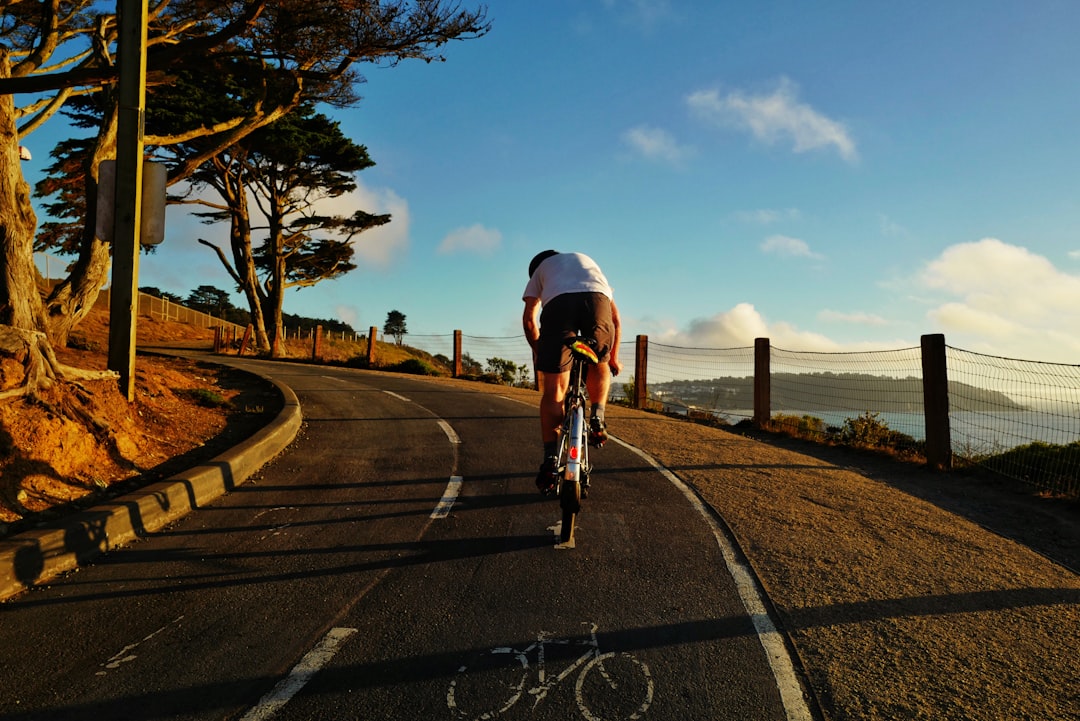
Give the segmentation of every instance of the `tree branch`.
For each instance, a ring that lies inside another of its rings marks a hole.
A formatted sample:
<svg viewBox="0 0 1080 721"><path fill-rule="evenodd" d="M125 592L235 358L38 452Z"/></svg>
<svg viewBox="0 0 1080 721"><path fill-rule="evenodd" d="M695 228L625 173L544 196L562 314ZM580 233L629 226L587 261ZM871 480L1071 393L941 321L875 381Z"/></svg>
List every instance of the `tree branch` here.
<svg viewBox="0 0 1080 721"><path fill-rule="evenodd" d="M239 286L244 285L242 280L228 260L224 252L219 247L208 241L200 238L197 242L214 250L228 273Z"/></svg>

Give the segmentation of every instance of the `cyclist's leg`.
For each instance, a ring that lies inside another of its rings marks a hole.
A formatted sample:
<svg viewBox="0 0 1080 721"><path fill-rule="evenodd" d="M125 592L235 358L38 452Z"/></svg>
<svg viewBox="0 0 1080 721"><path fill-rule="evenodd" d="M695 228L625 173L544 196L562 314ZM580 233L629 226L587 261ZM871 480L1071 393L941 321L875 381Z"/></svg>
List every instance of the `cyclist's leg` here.
<svg viewBox="0 0 1080 721"><path fill-rule="evenodd" d="M557 297L543 307L540 317L540 329L536 357L536 369L541 378L541 399L540 410L542 439L546 445L557 440L557 432L564 415L563 403L568 389L570 370L570 353L563 342L568 336L573 337L575 328L574 300L572 296L563 295Z"/></svg>
<svg viewBox="0 0 1080 721"><path fill-rule="evenodd" d="M590 367L586 379L586 384L595 415L603 416L603 411L606 407L606 401L610 394L611 377L610 368L604 361L599 364Z"/></svg>
<svg viewBox="0 0 1080 721"><path fill-rule="evenodd" d="M536 369L539 376L541 391L540 411L541 437L544 446L543 459L536 481L537 487L544 493L550 492L558 482L556 478L559 432L564 414L563 405L569 383L569 351L563 345L564 330L566 323L565 313L558 297L544 308L540 317L540 334L536 350Z"/></svg>
<svg viewBox="0 0 1080 721"><path fill-rule="evenodd" d="M590 442L594 445L600 446L607 440L605 412L607 400L610 394L611 373L608 361L615 334L610 299L599 293L589 294L583 311L586 317L582 319L582 326L587 334L596 340L599 363L590 367L586 377L586 384L592 407L590 415Z"/></svg>
<svg viewBox="0 0 1080 721"><path fill-rule="evenodd" d="M558 442L558 431L564 416L564 402L569 383L569 370L557 373L546 373L542 371L537 371L543 375L542 385L543 389L540 405L541 434L544 444Z"/></svg>

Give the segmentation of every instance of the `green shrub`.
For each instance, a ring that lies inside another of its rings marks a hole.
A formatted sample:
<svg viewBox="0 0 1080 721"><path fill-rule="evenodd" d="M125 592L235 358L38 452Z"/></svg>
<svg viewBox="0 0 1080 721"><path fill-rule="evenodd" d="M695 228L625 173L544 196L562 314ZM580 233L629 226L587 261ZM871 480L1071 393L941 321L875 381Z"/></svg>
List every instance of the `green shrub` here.
<svg viewBox="0 0 1080 721"><path fill-rule="evenodd" d="M854 418L846 418L840 431L840 441L850 445L865 447L880 447L886 445L886 440L892 432L884 421L879 420L879 414L867 411L861 416Z"/></svg>
<svg viewBox="0 0 1080 721"><path fill-rule="evenodd" d="M879 420L879 414L867 411L863 415L856 418L846 418L837 435L840 443L857 447L870 448L892 449L900 451L920 451L924 444L901 432L890 429L885 421Z"/></svg>
<svg viewBox="0 0 1080 721"><path fill-rule="evenodd" d="M386 368L385 370L394 372L418 375L423 375L436 376L440 374L432 365L418 358L409 358Z"/></svg>
<svg viewBox="0 0 1080 721"><path fill-rule="evenodd" d="M1061 493L1076 495L1080 488L1080 474L1077 470L1080 466L1080 440L1066 445L1052 444L1037 441L1016 447L1002 453L990 454L970 459L986 468L1002 474L1022 480L1032 485Z"/></svg>
<svg viewBox="0 0 1080 721"><path fill-rule="evenodd" d="M189 389L182 392L201 406L211 408L226 406L228 403L221 395L214 391L203 389Z"/></svg>
<svg viewBox="0 0 1080 721"><path fill-rule="evenodd" d="M825 423L822 419L809 415L798 416L782 414L777 414L770 419L770 423L773 427L799 437L810 438L819 438L825 435L826 431Z"/></svg>

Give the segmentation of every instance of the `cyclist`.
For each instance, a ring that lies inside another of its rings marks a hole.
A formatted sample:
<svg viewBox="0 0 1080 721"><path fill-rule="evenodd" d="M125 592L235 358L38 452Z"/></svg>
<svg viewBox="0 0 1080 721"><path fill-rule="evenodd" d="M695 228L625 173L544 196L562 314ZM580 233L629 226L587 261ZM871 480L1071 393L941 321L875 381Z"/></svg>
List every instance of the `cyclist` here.
<svg viewBox="0 0 1080 721"><path fill-rule="evenodd" d="M551 492L557 482L558 432L564 412L563 403L569 384L570 352L563 341L580 334L596 340L599 363L587 376L586 383L591 404L589 438L591 445L600 446L607 440L605 409L612 375L617 375L622 367L617 355L621 331L619 316L610 285L596 262L586 255L547 250L535 255L529 266L529 281L523 294L524 303L523 326L526 338L533 350L535 366L541 391L540 416L544 458L535 483L543 493Z"/></svg>

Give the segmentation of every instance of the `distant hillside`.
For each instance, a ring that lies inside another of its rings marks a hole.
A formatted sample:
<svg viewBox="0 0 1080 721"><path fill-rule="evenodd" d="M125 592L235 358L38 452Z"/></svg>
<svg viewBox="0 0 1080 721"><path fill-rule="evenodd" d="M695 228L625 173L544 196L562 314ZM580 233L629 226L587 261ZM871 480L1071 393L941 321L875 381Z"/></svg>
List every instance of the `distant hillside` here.
<svg viewBox="0 0 1080 721"><path fill-rule="evenodd" d="M918 413L923 411L922 380L918 378L893 378L863 374L816 373L812 374L777 373L771 376L772 407L796 408L807 411L832 411L865 410L884 412ZM725 377L707 380L675 381L649 385L650 397L675 405L717 409L753 409L753 377ZM1018 411L1026 409L1004 394L958 382L949 382L950 410L955 411Z"/></svg>

